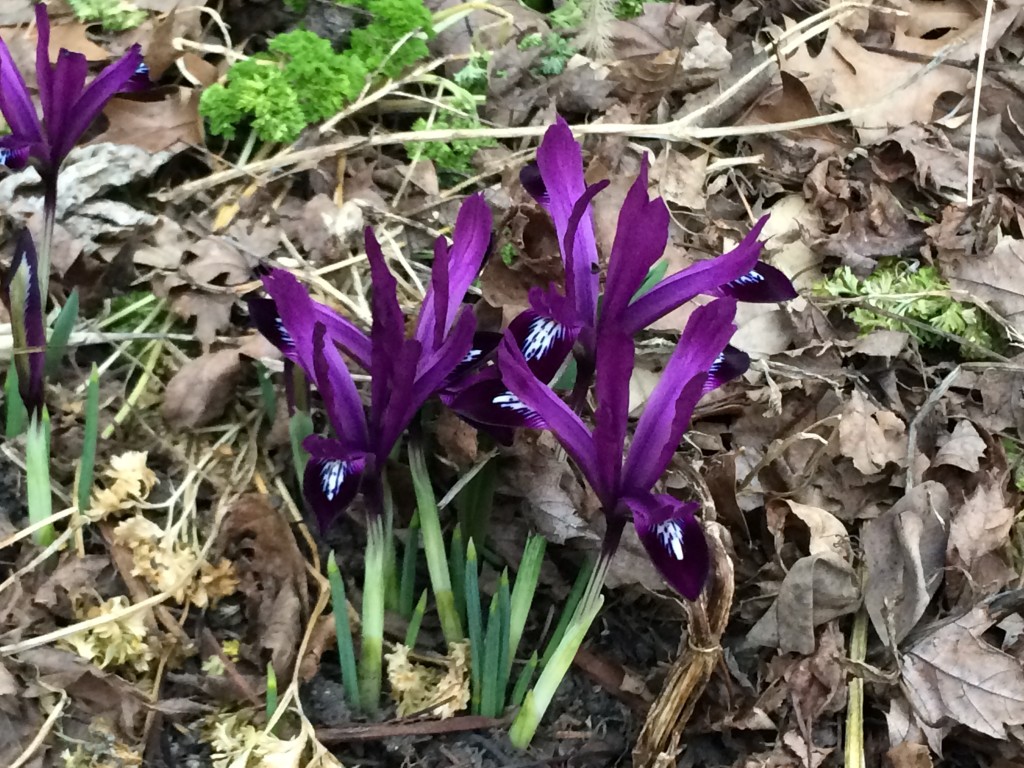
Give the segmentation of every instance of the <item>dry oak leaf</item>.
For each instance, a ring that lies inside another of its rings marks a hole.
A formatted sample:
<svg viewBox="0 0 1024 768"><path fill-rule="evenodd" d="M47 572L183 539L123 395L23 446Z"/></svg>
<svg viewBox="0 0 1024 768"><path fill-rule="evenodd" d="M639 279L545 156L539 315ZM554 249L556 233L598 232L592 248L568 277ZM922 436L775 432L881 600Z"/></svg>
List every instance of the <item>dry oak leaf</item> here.
<svg viewBox="0 0 1024 768"><path fill-rule="evenodd" d="M173 427L179 429L192 429L206 425L220 417L234 398L235 388L242 374L241 354L236 349L226 349L205 354L185 364L175 375L166 387L162 409L163 418Z"/></svg>
<svg viewBox="0 0 1024 768"><path fill-rule="evenodd" d="M966 292L971 297L990 304L1016 331L1024 333L1024 241L1008 237L1000 237L990 252L943 254L940 250L940 262L953 290Z"/></svg>
<svg viewBox="0 0 1024 768"><path fill-rule="evenodd" d="M917 624L942 582L950 514L949 494L943 485L935 481L929 481L914 487L899 501L879 517L866 522L861 532L861 545L865 555L866 576L864 584L864 603L876 632L883 641L892 644L889 634L890 626L895 634L895 642L901 641Z"/></svg>
<svg viewBox="0 0 1024 768"><path fill-rule="evenodd" d="M966 420L961 420L940 448L932 462L932 466L948 465L955 466L968 472L978 472L980 465L980 460L988 447L972 423Z"/></svg>
<svg viewBox="0 0 1024 768"><path fill-rule="evenodd" d="M202 120L198 112L199 90L180 88L158 101L139 101L115 98L108 103L103 113L109 122L108 129L95 141L119 144L131 144L153 152L161 152L167 150L178 152L203 143Z"/></svg>
<svg viewBox="0 0 1024 768"><path fill-rule="evenodd" d="M980 594L992 594L1015 577L1015 572L1008 566L1004 552L1009 542L1009 536L1015 515L1015 508L1006 497L1007 478L1005 472L991 470L985 473L981 481L952 517L947 554L947 564L967 571L974 592Z"/></svg>
<svg viewBox="0 0 1024 768"><path fill-rule="evenodd" d="M979 606L968 614L937 629L912 646L902 658L902 685L919 719L933 725L946 720L952 720L993 738L1007 739L1006 727L1024 724L1024 664L1019 660L997 649L981 638L994 622L985 606Z"/></svg>
<svg viewBox="0 0 1024 768"><path fill-rule="evenodd" d="M882 471L890 461L902 466L905 462L907 445L906 426L893 412L880 409L868 402L858 390L854 390L844 410L839 429L839 445L841 453L852 460L856 469L865 475L874 475Z"/></svg>

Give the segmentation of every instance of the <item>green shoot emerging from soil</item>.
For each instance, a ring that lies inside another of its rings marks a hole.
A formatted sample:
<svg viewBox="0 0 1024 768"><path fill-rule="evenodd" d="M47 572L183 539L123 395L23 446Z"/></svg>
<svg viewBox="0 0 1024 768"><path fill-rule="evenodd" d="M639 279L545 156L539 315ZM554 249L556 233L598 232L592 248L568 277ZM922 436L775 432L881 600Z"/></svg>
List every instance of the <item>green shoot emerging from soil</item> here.
<svg viewBox="0 0 1024 768"><path fill-rule="evenodd" d="M927 347L938 347L947 340L943 335L923 330L918 324L903 322L900 317L918 321L950 334L955 334L983 348L991 349L995 342L991 322L978 308L957 301L949 296L949 286L935 267L915 268L905 262L894 259L883 261L871 275L861 281L848 267L841 267L817 287L819 294L842 298L863 298L867 306L855 306L845 309L848 315L864 333L879 329L907 331ZM875 313L874 307L889 314Z"/></svg>

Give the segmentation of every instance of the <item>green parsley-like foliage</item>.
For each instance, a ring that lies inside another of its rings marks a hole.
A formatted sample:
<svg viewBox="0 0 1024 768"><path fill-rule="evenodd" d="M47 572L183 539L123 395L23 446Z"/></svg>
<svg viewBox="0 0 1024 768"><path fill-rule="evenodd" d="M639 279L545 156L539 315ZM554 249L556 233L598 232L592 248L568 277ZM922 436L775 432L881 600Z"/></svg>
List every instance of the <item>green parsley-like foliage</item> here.
<svg viewBox="0 0 1024 768"><path fill-rule="evenodd" d="M518 45L521 50L527 50L533 48L544 48L543 54L533 72L538 77L559 75L564 71L568 61L576 52L575 46L568 40L556 32L552 32L542 36L539 32L525 36Z"/></svg>
<svg viewBox="0 0 1024 768"><path fill-rule="evenodd" d="M864 298L867 304L898 316L918 321L942 331L962 337L971 343L990 350L996 343L992 321L976 307L956 301L948 295L949 286L935 267L914 267L896 258L882 261L871 275L861 281L848 267L841 267L815 288L822 295L847 298ZM946 338L896 318L874 312L868 306L856 306L845 311L864 333L878 329L907 331L927 347L938 347L948 342Z"/></svg>
<svg viewBox="0 0 1024 768"><path fill-rule="evenodd" d="M1015 488L1020 492L1024 492L1024 449L1016 442L1008 438L1003 437L1001 441L1006 455L1007 462L1011 469L1011 480Z"/></svg>
<svg viewBox="0 0 1024 768"><path fill-rule="evenodd" d="M672 2L672 0L618 0L615 7L615 16L622 20L632 19L642 15L644 11L644 5L648 2Z"/></svg>
<svg viewBox="0 0 1024 768"><path fill-rule="evenodd" d="M370 76L396 78L408 67L428 55L426 42L414 33L421 31L432 36L431 15L420 0L359 0L358 4L370 13L372 20L368 26L353 31L350 36L350 47L341 53L335 52L330 42L311 32L299 30L279 35L271 40L267 51L232 65L223 82L207 88L201 97L200 112L209 122L210 133L234 140L240 127L247 126L264 142L292 142L307 125L328 118L359 96Z"/></svg>
<svg viewBox="0 0 1024 768"><path fill-rule="evenodd" d="M146 11L140 9L127 0L67 0L77 18L84 22L99 22L104 30L112 32L118 32L136 27L146 20L147 16Z"/></svg>
<svg viewBox="0 0 1024 768"><path fill-rule="evenodd" d="M443 142L438 141L421 143L421 155L433 161L438 170L455 174L469 174L473 172L472 159L478 149L497 145L493 139L482 138L480 139L462 139ZM476 105L470 93L453 98L452 107L459 112L439 112L431 125L425 118L418 118L412 125L412 130L447 129L471 129L483 127L476 113ZM415 154L415 148L411 148L410 153Z"/></svg>

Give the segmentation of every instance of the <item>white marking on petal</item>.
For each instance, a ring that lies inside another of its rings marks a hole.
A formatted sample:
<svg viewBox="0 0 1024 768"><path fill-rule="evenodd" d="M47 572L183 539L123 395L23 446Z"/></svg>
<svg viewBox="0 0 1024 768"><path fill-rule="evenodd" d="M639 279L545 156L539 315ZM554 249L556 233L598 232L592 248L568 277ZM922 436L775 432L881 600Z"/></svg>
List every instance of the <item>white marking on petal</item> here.
<svg viewBox="0 0 1024 768"><path fill-rule="evenodd" d="M285 327L282 318L279 316L275 318L275 324L281 339L282 344L289 347L294 347L294 339Z"/></svg>
<svg viewBox="0 0 1024 768"><path fill-rule="evenodd" d="M736 286L753 285L764 281L764 276L758 272L755 269L730 282L729 285Z"/></svg>
<svg viewBox="0 0 1024 768"><path fill-rule="evenodd" d="M325 496L328 501L333 501L340 491L348 474L348 466L346 462L339 460L333 460L324 463L320 470L321 482L321 488Z"/></svg>
<svg viewBox="0 0 1024 768"><path fill-rule="evenodd" d="M675 559L680 562L684 560L684 535L682 527L676 520L667 520L655 526L655 531L663 547Z"/></svg>
<svg viewBox="0 0 1024 768"><path fill-rule="evenodd" d="M475 361L480 358L482 354L482 350L478 348L473 348L468 351L462 360L460 364L467 364Z"/></svg>
<svg viewBox="0 0 1024 768"><path fill-rule="evenodd" d="M723 352L716 357L714 361L711 365L709 369L709 374L714 374L718 372L725 360L725 353Z"/></svg>
<svg viewBox="0 0 1024 768"><path fill-rule="evenodd" d="M522 346L522 352L525 359L529 360L541 357L548 352L556 341L565 335L565 327L550 318L539 317L531 321L526 337Z"/></svg>
<svg viewBox="0 0 1024 768"><path fill-rule="evenodd" d="M10 149L6 148L0 148L0 166L6 166L11 158L13 153Z"/></svg>
<svg viewBox="0 0 1024 768"><path fill-rule="evenodd" d="M522 413L531 415L535 412L515 395L509 391L507 391L492 398L492 403L498 406L518 413Z"/></svg>

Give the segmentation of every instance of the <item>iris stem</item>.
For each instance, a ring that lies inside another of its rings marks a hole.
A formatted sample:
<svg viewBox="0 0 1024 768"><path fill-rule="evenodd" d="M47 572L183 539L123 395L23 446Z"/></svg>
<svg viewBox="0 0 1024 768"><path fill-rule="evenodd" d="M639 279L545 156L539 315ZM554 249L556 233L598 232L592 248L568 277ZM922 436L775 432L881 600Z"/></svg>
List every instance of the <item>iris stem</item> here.
<svg viewBox="0 0 1024 768"><path fill-rule="evenodd" d="M508 666L509 670L516 655L529 613L529 609L533 602L546 547L546 540L540 535L529 537L525 547L511 596L510 613L510 622L508 635L509 651Z"/></svg>
<svg viewBox="0 0 1024 768"><path fill-rule="evenodd" d="M398 611L399 605L399 577L394 532L394 504L391 489L386 471L382 475L383 504L384 514L384 532L385 552L384 556L385 590L385 605L388 610Z"/></svg>
<svg viewBox="0 0 1024 768"><path fill-rule="evenodd" d="M420 527L418 513L414 513L406 533L406 539L403 552L402 569L399 590L399 601L398 610L401 615L408 618L412 615L415 590L416 574L416 562L419 549Z"/></svg>
<svg viewBox="0 0 1024 768"><path fill-rule="evenodd" d="M422 621L426 608L428 594L428 590L424 589L412 613L405 637L405 645L410 648L414 648L417 640Z"/></svg>
<svg viewBox="0 0 1024 768"><path fill-rule="evenodd" d="M88 382L85 405L84 420L84 430L82 456L79 465L76 494L77 504L80 513L84 513L89 511L91 504L91 488L94 476L95 457L97 448L99 412L99 372L94 363Z"/></svg>
<svg viewBox="0 0 1024 768"><path fill-rule="evenodd" d="M521 706L538 665L538 656L535 650L528 661L524 666L519 675L514 686L510 702L511 706L516 707Z"/></svg>
<svg viewBox="0 0 1024 768"><path fill-rule="evenodd" d="M359 673L360 696L363 712L375 713L378 709L381 690L383 638L385 609L386 545L382 515L371 513L368 520L364 575L362 615L362 638Z"/></svg>
<svg viewBox="0 0 1024 768"><path fill-rule="evenodd" d="M600 557L587 582L580 600L559 642L547 660L534 688L527 693L523 705L511 727L509 736L512 743L523 750L530 744L542 719L558 688L568 671L584 639L604 602L601 592L606 578L611 557L617 547L621 530L620 526L617 533L610 528Z"/></svg>
<svg viewBox="0 0 1024 768"><path fill-rule="evenodd" d="M266 705L266 719L270 721L276 711L278 704L278 687L276 674L272 663L268 661L267 668Z"/></svg>
<svg viewBox="0 0 1024 768"><path fill-rule="evenodd" d="M78 319L79 305L77 289L71 292L66 303L60 310L55 320L46 346L45 357L45 374L49 377L55 376L66 353L71 334Z"/></svg>
<svg viewBox="0 0 1024 768"><path fill-rule="evenodd" d="M438 613L446 643L460 642L465 637L453 594L436 500L428 470L421 440L412 437L409 442L409 462L420 520L423 542L432 589L434 594Z"/></svg>
<svg viewBox="0 0 1024 768"><path fill-rule="evenodd" d="M472 539L468 542L465 567L465 595L467 610L467 622L469 635L471 656L471 709L474 714L480 714L482 677L484 661L483 635L480 598L477 555L475 545Z"/></svg>
<svg viewBox="0 0 1024 768"><path fill-rule="evenodd" d="M344 582L337 564L333 550L328 556L327 571L330 588L340 666L346 698L352 709L358 710L360 706L358 676L356 664Z"/></svg>
<svg viewBox="0 0 1024 768"><path fill-rule="evenodd" d="M44 193L44 199L43 212L44 216L40 244L37 252L38 266L38 280L41 300L44 313L47 302L51 260L51 255L55 225L57 201L57 181L58 173L54 171L45 175L43 179Z"/></svg>
<svg viewBox="0 0 1024 768"><path fill-rule="evenodd" d="M449 549L449 561L450 575L454 597L461 622L466 623L465 569L465 545L463 537L461 524L456 524L452 534Z"/></svg>
<svg viewBox="0 0 1024 768"><path fill-rule="evenodd" d="M29 524L36 524L52 516L52 502L49 460L49 440L50 420L45 407L40 411L31 415L26 436L26 478ZM34 541L41 546L49 546L55 538L55 530L50 523L36 530L33 534Z"/></svg>
<svg viewBox="0 0 1024 768"><path fill-rule="evenodd" d="M6 418L5 423L5 437L10 440L18 437L25 429L28 414L20 393L17 366L12 363L8 369L4 387L5 393Z"/></svg>

